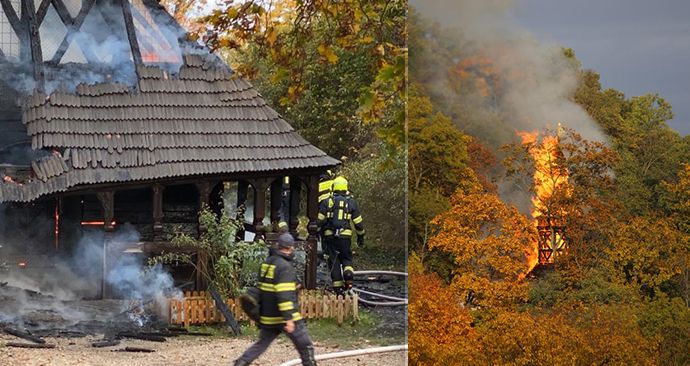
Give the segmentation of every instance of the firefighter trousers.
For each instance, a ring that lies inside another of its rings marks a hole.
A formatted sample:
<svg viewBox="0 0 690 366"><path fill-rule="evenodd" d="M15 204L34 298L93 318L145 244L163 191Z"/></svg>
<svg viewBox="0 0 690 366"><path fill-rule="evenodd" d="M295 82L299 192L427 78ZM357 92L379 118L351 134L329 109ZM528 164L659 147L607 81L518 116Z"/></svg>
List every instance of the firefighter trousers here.
<svg viewBox="0 0 690 366"><path fill-rule="evenodd" d="M296 322L294 331L291 333L284 332L283 328L261 328L258 340L244 352L242 356L236 361L240 361L247 365L259 357L281 333L285 333L298 351L302 360L303 365L315 365L314 356L314 350L312 342L309 336L305 325L303 321Z"/></svg>
<svg viewBox="0 0 690 366"><path fill-rule="evenodd" d="M333 287L336 292L340 291L344 287L351 287L353 275L351 241L351 237L345 236L335 237L337 236L326 236L324 242L325 244L324 251L328 256L328 264L331 274L331 278L333 282Z"/></svg>

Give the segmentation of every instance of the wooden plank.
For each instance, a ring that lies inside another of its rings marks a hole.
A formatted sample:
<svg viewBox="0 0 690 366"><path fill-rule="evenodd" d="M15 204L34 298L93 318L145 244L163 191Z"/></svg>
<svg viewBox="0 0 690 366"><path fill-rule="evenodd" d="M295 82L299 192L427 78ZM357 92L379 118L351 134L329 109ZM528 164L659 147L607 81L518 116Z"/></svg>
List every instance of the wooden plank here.
<svg viewBox="0 0 690 366"><path fill-rule="evenodd" d="M38 91L44 91L44 85L43 58L42 54L39 27L39 26L36 20L36 10L34 0L30 1L22 1L23 6L23 13L22 15L28 23L28 33L30 44L31 55L33 67L34 77L36 81Z"/></svg>
<svg viewBox="0 0 690 366"><path fill-rule="evenodd" d="M130 45L132 55L135 65L135 71L137 74L137 81L140 77L138 70L138 66L143 65L143 63L138 41L136 35L135 28L132 15L131 6L130 2L126 0L119 0L119 4L121 7L123 12L124 20L126 31Z"/></svg>
<svg viewBox="0 0 690 366"><path fill-rule="evenodd" d="M188 301L184 301L184 324L185 328L189 328L190 322L190 306L191 306Z"/></svg>
<svg viewBox="0 0 690 366"><path fill-rule="evenodd" d="M60 61L67 51L74 35L78 33L88 14L96 0L83 0L81 9L72 23L67 26L67 34L63 37L57 50L49 62L56 65L60 63ZM93 52L86 51L86 46L81 46L79 47L89 63L97 61Z"/></svg>
<svg viewBox="0 0 690 366"><path fill-rule="evenodd" d="M340 326L343 323L344 311L343 309L345 300L344 301L344 297L339 297L337 303L337 315L336 320L337 318L337 322Z"/></svg>
<svg viewBox="0 0 690 366"><path fill-rule="evenodd" d="M41 23L42 24L45 17L47 13L49 7L51 3L51 0L43 0L39 6L39 7L36 12L37 25L38 24L40 28Z"/></svg>
<svg viewBox="0 0 690 366"><path fill-rule="evenodd" d="M10 2L10 0L0 0L0 4L2 5L3 11L9 21L11 26L19 38L22 38L21 35L23 32L21 22L16 13L14 8Z"/></svg>

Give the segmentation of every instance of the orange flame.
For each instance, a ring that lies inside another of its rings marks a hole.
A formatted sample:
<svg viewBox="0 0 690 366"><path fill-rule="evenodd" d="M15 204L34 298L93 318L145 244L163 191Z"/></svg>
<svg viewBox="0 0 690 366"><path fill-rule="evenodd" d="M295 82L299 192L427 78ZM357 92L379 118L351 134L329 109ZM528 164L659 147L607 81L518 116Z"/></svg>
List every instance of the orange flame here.
<svg viewBox="0 0 690 366"><path fill-rule="evenodd" d="M553 196L555 192L563 192L567 194L571 191L568 182L568 172L557 164L560 152L559 145L560 141L558 136L543 136L540 142L538 142L539 132L516 132L521 139L523 144L528 146L530 155L534 158L535 170L533 178L535 193L531 200L533 206L531 212L534 219L534 223L539 233L539 238L533 243L526 253L528 264L528 273L539 263L553 263L555 253L564 249L566 244L564 238L554 228L558 223L558 217L562 217L566 214L561 208L548 207L548 203ZM548 258L540 255L540 238L543 242L546 236L548 244L542 245L542 250L552 251Z"/></svg>
<svg viewBox="0 0 690 366"><path fill-rule="evenodd" d="M80 224L83 226L94 226L105 225L105 222L103 221L82 221ZM116 225L116 221L112 221L111 223L113 227L114 226Z"/></svg>

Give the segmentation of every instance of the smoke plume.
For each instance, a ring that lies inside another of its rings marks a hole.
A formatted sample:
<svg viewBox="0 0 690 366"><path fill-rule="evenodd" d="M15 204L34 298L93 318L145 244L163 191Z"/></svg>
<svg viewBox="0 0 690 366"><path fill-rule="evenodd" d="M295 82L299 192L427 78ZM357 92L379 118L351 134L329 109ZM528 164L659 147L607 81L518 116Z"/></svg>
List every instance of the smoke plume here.
<svg viewBox="0 0 690 366"><path fill-rule="evenodd" d="M605 140L596 124L581 107L572 101L572 96L578 85L578 66L573 59L566 57L560 45L542 43L526 30L511 22L507 16L512 8L518 4L512 0L488 0L484 1L462 0L442 0L427 2L417 1L410 2L423 17L439 23L442 28L457 30L456 45L459 49L456 60L460 65L469 58L483 59L490 66L494 85L487 86L493 99L491 105L486 108L498 113L508 129L527 131L541 130L545 128L555 129L558 123L574 130L590 140ZM431 84L436 93L444 94L451 86L448 78L444 75ZM448 65L437 65L431 64L426 67L446 69ZM468 68L472 68L472 62L465 62ZM489 126L500 129L501 126Z"/></svg>

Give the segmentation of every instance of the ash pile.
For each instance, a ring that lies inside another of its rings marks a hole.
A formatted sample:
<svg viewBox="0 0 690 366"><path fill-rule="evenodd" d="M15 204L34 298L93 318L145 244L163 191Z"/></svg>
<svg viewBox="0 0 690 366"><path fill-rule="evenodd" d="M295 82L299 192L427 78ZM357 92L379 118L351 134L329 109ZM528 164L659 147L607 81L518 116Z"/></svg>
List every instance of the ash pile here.
<svg viewBox="0 0 690 366"><path fill-rule="evenodd" d="M10 285L3 281L0 285L0 330L9 335L16 337L16 341L5 342L5 346L28 348L54 348L55 345L47 342L43 337L56 338L100 338L90 344L94 347L118 346L123 339L135 339L156 342L164 342L167 338L182 335L206 335L199 333L190 333L184 329L167 327L167 320L163 315L167 310L165 304L153 299L145 300L117 300L113 299L99 300L71 300L61 299L53 295ZM126 347L120 351L137 352L148 352L153 350L139 347Z"/></svg>

